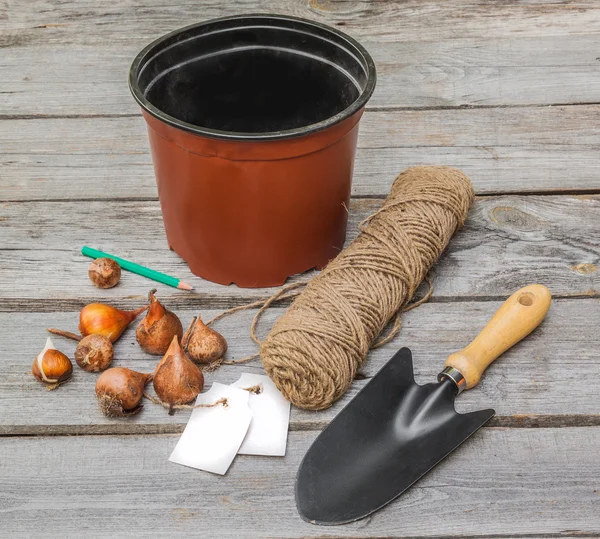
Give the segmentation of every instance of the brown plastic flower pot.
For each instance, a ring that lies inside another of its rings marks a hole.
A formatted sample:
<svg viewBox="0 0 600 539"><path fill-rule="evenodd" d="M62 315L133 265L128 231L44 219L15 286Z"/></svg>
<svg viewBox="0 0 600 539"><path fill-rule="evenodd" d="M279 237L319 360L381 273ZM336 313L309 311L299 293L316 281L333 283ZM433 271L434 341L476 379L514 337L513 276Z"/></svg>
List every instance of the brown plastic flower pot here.
<svg viewBox="0 0 600 539"><path fill-rule="evenodd" d="M355 40L336 30L311 21L285 16L252 15L217 19L178 30L153 42L137 56L130 70L130 88L146 120L168 242L198 276L219 283L250 287L281 285L291 275L325 265L343 248L359 119L376 83L375 67L369 54Z"/></svg>

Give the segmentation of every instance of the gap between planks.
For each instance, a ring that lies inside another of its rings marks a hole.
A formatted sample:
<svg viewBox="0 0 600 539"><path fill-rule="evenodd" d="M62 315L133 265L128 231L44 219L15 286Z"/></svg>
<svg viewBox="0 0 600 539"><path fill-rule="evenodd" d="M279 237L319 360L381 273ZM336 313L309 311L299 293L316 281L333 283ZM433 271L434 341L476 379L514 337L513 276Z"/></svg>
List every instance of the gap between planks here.
<svg viewBox="0 0 600 539"><path fill-rule="evenodd" d="M529 190L517 191L489 191L477 194L475 198L486 198L502 196L571 196L584 195L600 195L600 189L596 188L566 189L557 188L553 189L536 191ZM86 202L158 202L160 198L156 197L118 197L102 198L94 197L84 198L80 197L72 198L39 198L17 199L2 199L2 202L11 203L34 203L38 202L51 203ZM384 193L380 194L359 194L351 196L351 201L368 200L376 200L385 198L387 194ZM5 249L0 246L0 251Z"/></svg>
<svg viewBox="0 0 600 539"><path fill-rule="evenodd" d="M538 104L534 103L524 104L502 104L482 105L470 104L427 106L405 106L399 105L381 106L366 106L365 112L411 112L447 110L462 110L524 108L542 108L568 106L581 106L600 105L600 101L580 101L578 102L559 102L548 104ZM100 119L141 117L139 113L115 113L111 114L103 113L92 113L86 114L82 113L66 114L0 114L0 121L5 120L16 120L73 119Z"/></svg>
<svg viewBox="0 0 600 539"><path fill-rule="evenodd" d="M25 437L65 436L158 435L166 435L181 434L186 427L186 423L176 424L130 424L126 422L116 422L112 424L76 425L66 425L6 426L0 427L0 438ZM509 416L495 416L482 428L489 429L544 429L600 427L600 414L564 415L556 414L552 415L521 414ZM332 420L316 420L299 423L290 423L289 432L301 432L322 431Z"/></svg>
<svg viewBox="0 0 600 539"><path fill-rule="evenodd" d="M402 535L400 539L549 539L572 538L589 538L598 539L598 533L573 530L565 530L564 532L540 534L536 533L506 534L487 534L483 535L479 534L473 535L454 534L434 535L429 535L423 536L419 535L409 536ZM311 536L311 539L348 539L349 536L324 535L322 536ZM387 535L383 536L369 536L369 539L397 539L401 536L393 535L394 536ZM364 520L368 522L369 516ZM358 535L355 539L359 539Z"/></svg>
<svg viewBox="0 0 600 539"><path fill-rule="evenodd" d="M0 299L0 312L34 312L38 313L57 312L66 312L79 310L88 304L98 301L98 297L90 296L70 299L50 298L6 298ZM238 297L234 296L212 295L191 292L188 294L169 297L169 307L173 309L183 308L198 309L227 309L245 305L251 302L268 299L269 296ZM433 296L427 303L457 303L490 302L502 301L506 299L506 294L480 296L476 295L464 296ZM593 291L587 292L567 294L553 294L553 301L564 299L573 300L600 299L600 291ZM146 297L145 293L119 299L119 307L125 309L139 306L139 300ZM272 306L287 307L292 304L292 299L277 302Z"/></svg>

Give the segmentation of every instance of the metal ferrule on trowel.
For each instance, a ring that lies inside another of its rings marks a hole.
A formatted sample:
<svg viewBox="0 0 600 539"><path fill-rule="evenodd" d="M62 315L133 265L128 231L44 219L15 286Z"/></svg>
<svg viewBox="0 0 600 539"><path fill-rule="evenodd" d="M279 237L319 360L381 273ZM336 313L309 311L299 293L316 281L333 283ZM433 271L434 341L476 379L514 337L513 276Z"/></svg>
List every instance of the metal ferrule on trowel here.
<svg viewBox="0 0 600 539"><path fill-rule="evenodd" d="M522 288L505 301L482 331L466 348L449 356L436 383L419 385L414 381L411 351L407 348L400 349L316 439L301 463L296 482L296 499L299 512L304 519L315 524L331 525L351 522L367 516L395 499L486 423L495 413L492 409L460 414L454 409L454 400L458 394L477 385L485 369L504 352L525 337L539 325L549 309L551 298L549 290L543 285L536 284Z"/></svg>

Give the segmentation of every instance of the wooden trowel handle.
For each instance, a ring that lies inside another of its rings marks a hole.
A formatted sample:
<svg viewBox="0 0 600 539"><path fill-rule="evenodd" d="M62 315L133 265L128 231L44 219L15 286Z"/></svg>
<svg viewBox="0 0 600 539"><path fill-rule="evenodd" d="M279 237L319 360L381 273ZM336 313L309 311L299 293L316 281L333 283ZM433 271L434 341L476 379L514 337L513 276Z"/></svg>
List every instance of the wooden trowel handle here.
<svg viewBox="0 0 600 539"><path fill-rule="evenodd" d="M506 300L479 334L466 348L449 356L445 363L445 372L452 372L447 368L454 368L463 376L466 383L466 390L474 387L479 381L486 368L505 351L520 341L530 333L541 323L549 309L551 301L551 294L546 286L538 284L532 284L517 291Z"/></svg>

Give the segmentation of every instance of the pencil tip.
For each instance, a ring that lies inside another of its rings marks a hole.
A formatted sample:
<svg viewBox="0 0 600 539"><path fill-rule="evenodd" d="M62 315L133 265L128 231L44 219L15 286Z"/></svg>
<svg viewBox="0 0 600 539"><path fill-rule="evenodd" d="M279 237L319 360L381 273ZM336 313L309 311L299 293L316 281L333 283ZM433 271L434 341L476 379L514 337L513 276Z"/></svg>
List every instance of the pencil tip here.
<svg viewBox="0 0 600 539"><path fill-rule="evenodd" d="M177 287L177 288L185 290L193 290L193 287L190 285L182 281L180 281Z"/></svg>

